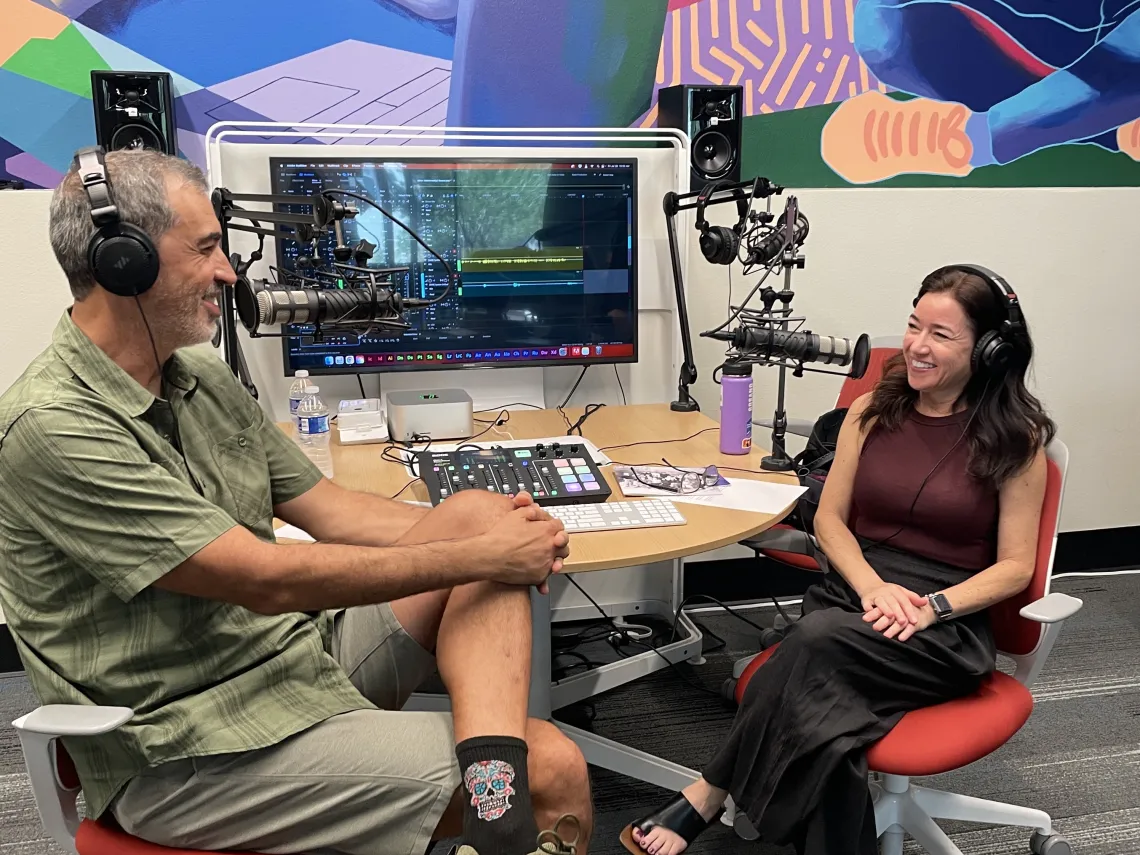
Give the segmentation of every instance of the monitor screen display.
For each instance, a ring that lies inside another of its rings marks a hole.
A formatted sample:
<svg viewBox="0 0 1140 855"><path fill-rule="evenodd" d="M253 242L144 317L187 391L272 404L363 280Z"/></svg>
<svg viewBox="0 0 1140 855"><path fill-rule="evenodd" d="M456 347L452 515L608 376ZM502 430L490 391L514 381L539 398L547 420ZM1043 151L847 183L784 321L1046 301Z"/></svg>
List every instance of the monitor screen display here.
<svg viewBox="0 0 1140 855"><path fill-rule="evenodd" d="M382 159L271 159L273 194L313 195L334 187L359 193L375 201L414 230L459 273L460 282L446 299L423 310L408 311L409 330L361 332L328 330L318 342L304 325L289 327L283 340L285 374L306 368L311 374L628 362L637 360L636 159L563 162L549 159ZM443 266L382 213L363 203L341 198L359 212L344 222L345 243L354 247L362 239L376 246L370 267L411 267L396 278L395 287L405 295L431 299L447 285ZM301 245L285 237L277 239L278 265L291 270ZM322 260L331 263L334 238L326 233L317 244ZM307 207L282 205L277 209L305 213Z"/></svg>

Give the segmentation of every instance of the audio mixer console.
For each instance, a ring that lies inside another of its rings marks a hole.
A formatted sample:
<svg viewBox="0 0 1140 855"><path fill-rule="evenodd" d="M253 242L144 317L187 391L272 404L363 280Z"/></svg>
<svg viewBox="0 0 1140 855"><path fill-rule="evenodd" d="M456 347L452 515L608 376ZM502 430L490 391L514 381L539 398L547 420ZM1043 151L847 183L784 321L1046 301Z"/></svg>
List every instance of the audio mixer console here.
<svg viewBox="0 0 1140 855"><path fill-rule="evenodd" d="M554 505L605 502L613 493L584 443L556 443L524 447L480 446L464 445L453 451L422 451L417 456L418 472L427 487L432 504L436 505L454 493L469 489L485 490L511 496L524 491L530 493L538 505Z"/></svg>

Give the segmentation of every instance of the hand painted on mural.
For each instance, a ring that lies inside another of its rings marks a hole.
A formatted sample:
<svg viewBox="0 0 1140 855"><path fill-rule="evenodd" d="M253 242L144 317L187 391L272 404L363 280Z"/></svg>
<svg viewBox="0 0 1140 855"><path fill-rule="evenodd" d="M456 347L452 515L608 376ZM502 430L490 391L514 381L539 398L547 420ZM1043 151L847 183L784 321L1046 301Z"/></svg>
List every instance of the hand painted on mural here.
<svg viewBox="0 0 1140 855"><path fill-rule="evenodd" d="M869 183L908 173L963 176L980 166L1010 163L1043 148L1077 142L1123 152L1140 162L1140 0L917 0L859 0L854 11L853 42L859 56L875 76L888 87L918 97L902 102L877 91L867 91L841 103L822 131L822 157L834 171L851 183Z"/></svg>

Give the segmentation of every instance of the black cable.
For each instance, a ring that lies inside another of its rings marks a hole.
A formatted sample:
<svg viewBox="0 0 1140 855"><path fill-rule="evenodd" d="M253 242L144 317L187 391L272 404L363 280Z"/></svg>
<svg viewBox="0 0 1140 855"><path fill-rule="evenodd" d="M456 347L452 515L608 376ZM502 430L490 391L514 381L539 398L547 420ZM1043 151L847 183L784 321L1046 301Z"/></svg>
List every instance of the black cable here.
<svg viewBox="0 0 1140 855"><path fill-rule="evenodd" d="M572 424L563 410L559 410L567 426L567 434L571 436L575 435L582 436L582 428L586 420L605 405L604 403L595 403L586 405L582 415Z"/></svg>
<svg viewBox="0 0 1140 855"><path fill-rule="evenodd" d="M416 232L374 201L360 194L339 188L330 188L322 191L321 195L338 194L355 199L371 206L387 217L406 232L443 265L447 275L447 286L442 294L435 297L418 301L415 305L420 306L432 305L441 302L449 296L455 279L455 274L449 263L437 252L424 241Z"/></svg>
<svg viewBox="0 0 1140 855"><path fill-rule="evenodd" d="M556 408L560 410L567 406L574 393L577 389L589 367L589 365L584 365L577 379L571 388L564 401Z"/></svg>
<svg viewBox="0 0 1140 855"><path fill-rule="evenodd" d="M568 574L564 577L580 591L612 628L614 633L623 638L629 643L655 653L690 687L721 699L721 693L694 682L673 662L666 657L658 648L633 637L628 631L619 626L616 622L577 582L572 575Z"/></svg>
<svg viewBox="0 0 1140 855"><path fill-rule="evenodd" d="M520 406L538 410L545 410L546 407L523 402L512 402L503 405L497 408L491 408L474 411L477 413L484 413L515 406Z"/></svg>
<svg viewBox="0 0 1140 855"><path fill-rule="evenodd" d="M197 492L202 493L203 489L189 466L182 442L176 413L172 402L170 402L170 410L174 439L173 444L183 461L188 477ZM166 380L164 369L158 353L155 339L138 294L134 294L134 298L151 344L160 383L160 395L163 391L162 387Z"/></svg>
<svg viewBox="0 0 1140 855"><path fill-rule="evenodd" d="M400 489L397 493L393 494L390 498L395 499L408 489L408 488L421 479L417 477L414 477L406 482Z"/></svg>
<svg viewBox="0 0 1140 855"><path fill-rule="evenodd" d="M362 400L367 398L363 384L362 377L359 373L355 375L358 382L359 388Z"/></svg>
<svg viewBox="0 0 1140 855"><path fill-rule="evenodd" d="M687 441L692 439L706 432L714 430L719 430L719 426L715 426L700 430L688 436L674 439L664 440L643 441L607 446L598 449L604 451L620 448L625 448L643 445L668 444Z"/></svg>

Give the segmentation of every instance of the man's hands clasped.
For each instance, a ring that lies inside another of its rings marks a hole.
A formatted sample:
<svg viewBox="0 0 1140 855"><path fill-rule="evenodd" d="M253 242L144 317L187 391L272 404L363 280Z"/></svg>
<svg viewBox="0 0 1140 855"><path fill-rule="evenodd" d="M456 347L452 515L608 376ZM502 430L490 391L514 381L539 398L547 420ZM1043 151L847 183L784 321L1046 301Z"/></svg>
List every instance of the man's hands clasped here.
<svg viewBox="0 0 1140 855"><path fill-rule="evenodd" d="M864 612L864 621L871 623L875 630L881 632L887 637L905 641L917 632L924 630L935 622L936 616L927 598L896 584L885 583L868 592L860 599Z"/></svg>
<svg viewBox="0 0 1140 855"><path fill-rule="evenodd" d="M564 560L569 554L569 536L562 523L537 505L528 493L520 493L513 498L514 508L495 523L485 535L498 555L502 556L499 573L496 580L508 584L536 586L541 593L548 593L548 577L562 570Z"/></svg>

